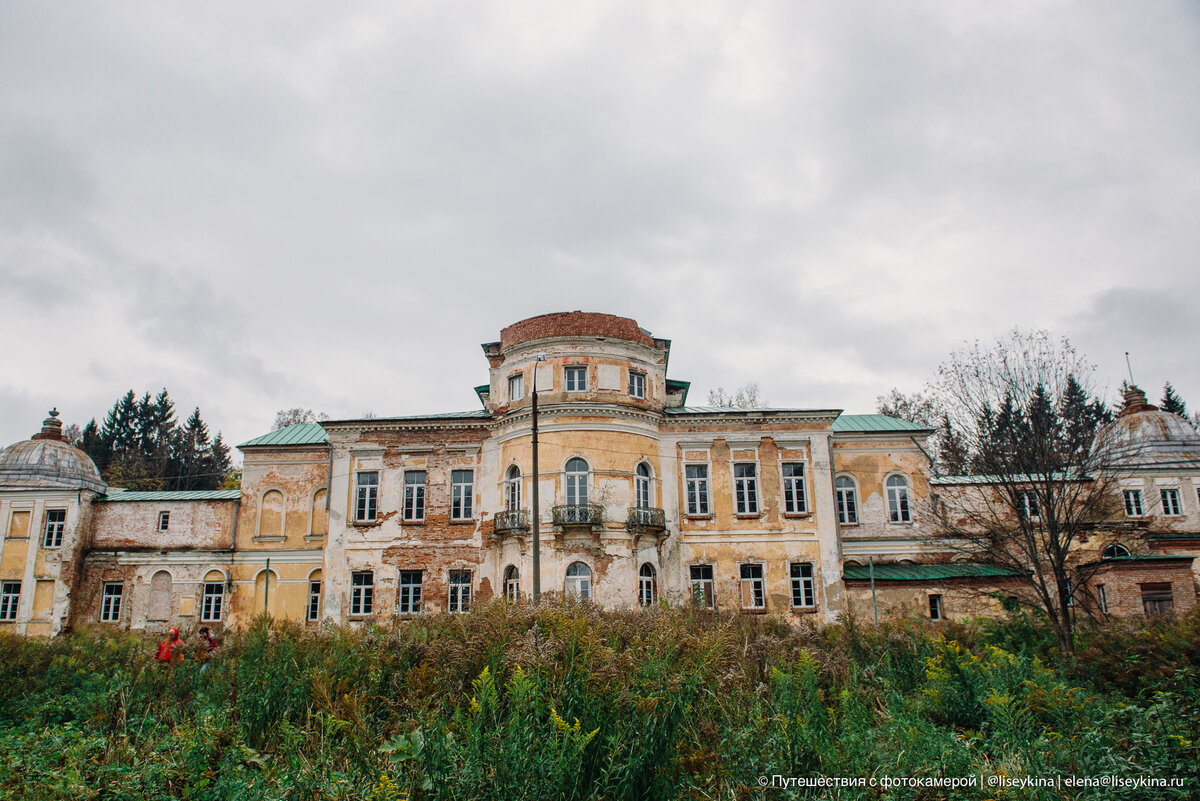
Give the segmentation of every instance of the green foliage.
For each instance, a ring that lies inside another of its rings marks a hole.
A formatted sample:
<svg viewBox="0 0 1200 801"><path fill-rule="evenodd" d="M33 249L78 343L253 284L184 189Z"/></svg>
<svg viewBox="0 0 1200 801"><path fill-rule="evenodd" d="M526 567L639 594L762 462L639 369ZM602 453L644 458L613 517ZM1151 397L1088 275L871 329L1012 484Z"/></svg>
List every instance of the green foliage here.
<svg viewBox="0 0 1200 801"><path fill-rule="evenodd" d="M1060 657L1042 623L1019 615L1005 622L931 625L914 619L867 627L855 621L819 628L691 609L602 612L587 603L530 607L495 602L467 616L428 616L386 628L313 630L260 617L208 663L154 664L152 636L85 631L51 641L0 635L0 798L375 799L620 799L825 797L809 789L759 790L759 776L1101 776L1187 778L1192 784L1155 793L1155 797L1187 798L1200 779L1200 645L1200 613L1149 625L1126 623L1084 631L1075 657ZM990 794L986 787L930 794L849 790L841 798L1053 798L1039 790ZM1098 788L1079 798L1139 798L1146 790Z"/></svg>

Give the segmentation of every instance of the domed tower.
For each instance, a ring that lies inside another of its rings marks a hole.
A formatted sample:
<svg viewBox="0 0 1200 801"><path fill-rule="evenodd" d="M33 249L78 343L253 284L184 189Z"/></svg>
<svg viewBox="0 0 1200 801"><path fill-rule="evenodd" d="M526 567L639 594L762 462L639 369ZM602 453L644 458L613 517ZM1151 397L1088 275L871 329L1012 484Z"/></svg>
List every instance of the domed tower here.
<svg viewBox="0 0 1200 801"><path fill-rule="evenodd" d="M1163 411L1148 402L1145 393L1139 388L1130 384L1124 392L1124 404L1115 421L1100 432L1097 438L1098 445L1106 449L1113 462L1126 469L1151 468L1200 468L1200 434L1191 422L1175 414Z"/></svg>
<svg viewBox="0 0 1200 801"><path fill-rule="evenodd" d="M3 528L3 538L0 542L0 627L10 627L20 634L57 634L69 617L71 593L80 561L93 498L107 490L104 482L89 455L71 445L63 434L57 409L51 410L39 433L0 451L0 524Z"/></svg>

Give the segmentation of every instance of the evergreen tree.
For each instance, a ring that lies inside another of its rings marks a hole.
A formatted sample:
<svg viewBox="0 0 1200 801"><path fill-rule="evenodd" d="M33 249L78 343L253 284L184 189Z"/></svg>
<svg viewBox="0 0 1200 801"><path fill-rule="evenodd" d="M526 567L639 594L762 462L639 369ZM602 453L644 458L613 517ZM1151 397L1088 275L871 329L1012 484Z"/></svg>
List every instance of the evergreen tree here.
<svg viewBox="0 0 1200 801"><path fill-rule="evenodd" d="M1159 403L1159 408L1164 411L1174 414L1187 419L1187 414L1186 403L1176 394L1174 388L1168 380L1164 386L1162 398Z"/></svg>
<svg viewBox="0 0 1200 801"><path fill-rule="evenodd" d="M960 435L955 431L950 422L948 415L944 414L938 427L937 442L937 462L938 472L943 475L965 475L968 471L970 462L968 451Z"/></svg>

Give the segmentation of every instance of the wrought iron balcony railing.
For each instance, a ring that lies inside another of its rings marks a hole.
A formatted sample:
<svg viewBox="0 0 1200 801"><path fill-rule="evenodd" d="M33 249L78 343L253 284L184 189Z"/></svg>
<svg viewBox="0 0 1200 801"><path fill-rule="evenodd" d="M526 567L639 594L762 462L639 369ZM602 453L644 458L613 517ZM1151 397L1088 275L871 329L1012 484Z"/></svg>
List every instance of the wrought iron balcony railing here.
<svg viewBox="0 0 1200 801"><path fill-rule="evenodd" d="M626 525L627 530L661 530L666 528L664 509L649 507L629 507Z"/></svg>
<svg viewBox="0 0 1200 801"><path fill-rule="evenodd" d="M495 513L494 518L494 530L497 535L511 534L524 532L530 530L530 516L528 510L505 510Z"/></svg>
<svg viewBox="0 0 1200 801"><path fill-rule="evenodd" d="M569 504L554 506L552 512L554 525L559 526L582 525L598 526L603 524L603 506L599 504Z"/></svg>

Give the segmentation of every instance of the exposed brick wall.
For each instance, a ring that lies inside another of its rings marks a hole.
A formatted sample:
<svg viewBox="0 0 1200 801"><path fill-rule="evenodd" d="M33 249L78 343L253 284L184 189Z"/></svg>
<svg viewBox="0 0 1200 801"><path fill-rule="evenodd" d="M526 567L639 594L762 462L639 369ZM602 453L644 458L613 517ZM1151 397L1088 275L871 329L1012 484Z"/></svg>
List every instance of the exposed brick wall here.
<svg viewBox="0 0 1200 801"><path fill-rule="evenodd" d="M516 323L501 330L501 348L505 350L519 343L554 336L603 336L624 339L653 347L653 339L642 331L635 320L608 314L574 311L536 316Z"/></svg>

